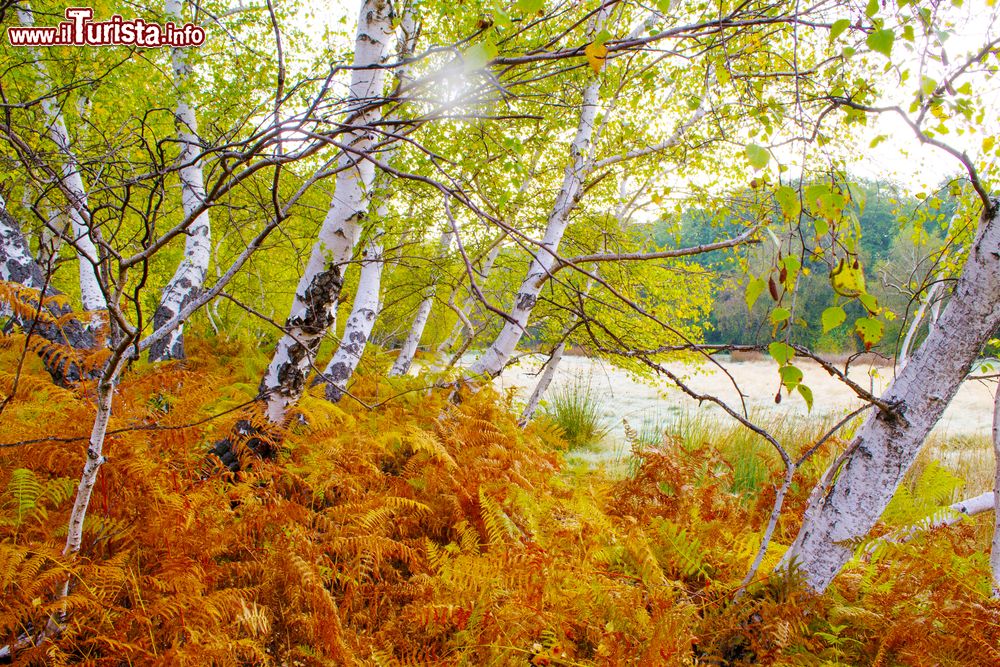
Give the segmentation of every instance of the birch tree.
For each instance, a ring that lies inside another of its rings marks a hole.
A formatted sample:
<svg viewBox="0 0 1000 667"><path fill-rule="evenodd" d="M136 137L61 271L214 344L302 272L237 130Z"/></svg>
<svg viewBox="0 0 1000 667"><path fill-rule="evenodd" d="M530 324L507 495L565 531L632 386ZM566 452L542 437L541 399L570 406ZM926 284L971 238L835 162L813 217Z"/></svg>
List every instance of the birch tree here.
<svg viewBox="0 0 1000 667"><path fill-rule="evenodd" d="M107 307L106 297L101 290L98 269L100 260L95 242L97 230L91 226L86 193L79 165L72 150L69 134L61 111L50 95L44 95L40 103L47 126L48 136L57 148L62 163L60 188L68 203L68 213L71 223L71 240L79 259L79 275L82 304L85 310L100 311ZM52 82L44 62L36 50L32 49L35 67L40 81L51 86ZM17 15L21 25L28 27L35 25L33 14L27 5L17 8Z"/></svg>
<svg viewBox="0 0 1000 667"><path fill-rule="evenodd" d="M428 289L427 295L421 300L409 332L389 372L390 377L406 375L408 373L431 313L435 299L436 289L436 284L432 284ZM439 256L446 255L451 245L453 232L447 228L440 236L439 244Z"/></svg>
<svg viewBox="0 0 1000 667"><path fill-rule="evenodd" d="M328 400L335 402L339 401L346 391L347 385L363 355L379 312L381 277L384 266L384 251L379 238L382 230L376 230L376 236L367 244L360 263L361 267L357 292L355 296L351 312L345 325L344 333L339 346L322 374L318 379L325 383L325 394Z"/></svg>
<svg viewBox="0 0 1000 667"><path fill-rule="evenodd" d="M943 309L938 322L881 398L891 408L880 410L867 419L849 445L847 454L838 461L838 470L830 471L812 492L799 533L784 558L783 564L800 568L812 588L822 592L853 554L855 544L866 536L888 504L927 437L964 380L977 356L1000 324L1000 204L996 198L985 198L977 235L948 302Z"/></svg>
<svg viewBox="0 0 1000 667"><path fill-rule="evenodd" d="M154 329L169 321L189 302L195 297L202 287L208 267L211 249L211 229L208 209L204 207L205 189L197 119L190 105L191 70L186 51L180 48L171 48L170 55L174 81L178 96L175 116L178 131L177 138L180 148L178 159L183 214L194 218L185 235L184 255L175 273L163 290L159 305L153 316ZM151 360L166 360L184 357L183 323L151 348L149 354ZM165 0L165 15L177 25L183 25L181 0Z"/></svg>
<svg viewBox="0 0 1000 667"><path fill-rule="evenodd" d="M390 179L386 177L381 179L377 187L383 200L376 212L376 220L372 240L368 243L362 260L358 287L351 313L346 322L341 342L322 375L317 380L325 383L325 394L328 400L338 402L345 393L348 382L355 371L365 351L375 323L381 309L381 284L384 267L384 250L380 238L384 233L382 227L389 216L389 208L387 202ZM403 11L397 43L398 60L403 63L395 72L397 91L410 81L410 61L419 32L412 3L408 3ZM385 163L392 164L398 146L394 143L383 152L382 158Z"/></svg>
<svg viewBox="0 0 1000 667"><path fill-rule="evenodd" d="M0 317L8 317L24 331L41 337L60 347L64 346L77 350L91 350L96 344L93 331L77 318L72 316L72 312L63 295L50 284L47 267L43 268L32 257L26 240L17 222L8 212L4 199L0 195L0 280L8 283L0 300ZM65 353L59 354L59 347L41 355L43 363L56 384L64 386L83 379L87 373L75 359ZM33 299L17 307L9 301L21 298L12 291L18 285L37 291L39 300Z"/></svg>
<svg viewBox="0 0 1000 667"><path fill-rule="evenodd" d="M392 33L391 8L387 0L365 0L362 4L355 43L354 62L348 100L349 110L346 121L352 128L343 141L345 148L341 154L334 196L297 289L284 330L260 387L266 406L266 415L273 423L281 423L289 406L295 403L304 391L308 374L323 336L335 320L337 303L343 284L343 272L350 260L369 206L375 166L367 157L376 141L370 126L381 114L373 103L383 97L386 70L382 67Z"/></svg>
<svg viewBox="0 0 1000 667"><path fill-rule="evenodd" d="M522 337L542 286L556 260L559 243L568 226L570 213L582 195L583 182L593 162L591 141L597 121L601 80L596 75L584 88L575 135L569 147L570 159L565 169L561 186L547 221L544 236L516 295L506 323L494 341L469 368L471 375L491 378L497 376L506 365ZM603 29L609 11L603 4L592 23L589 32L591 39Z"/></svg>

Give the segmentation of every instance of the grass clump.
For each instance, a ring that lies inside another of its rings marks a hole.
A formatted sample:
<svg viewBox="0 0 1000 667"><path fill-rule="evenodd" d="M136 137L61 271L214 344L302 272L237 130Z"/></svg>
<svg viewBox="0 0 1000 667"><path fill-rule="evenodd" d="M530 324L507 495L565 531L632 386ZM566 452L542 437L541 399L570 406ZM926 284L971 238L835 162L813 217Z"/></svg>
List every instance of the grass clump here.
<svg viewBox="0 0 1000 667"><path fill-rule="evenodd" d="M562 430L568 449L593 448L601 444L610 432L610 425L600 409L600 398L588 379L577 377L572 382L558 386L553 390L547 403L544 408L544 414Z"/></svg>

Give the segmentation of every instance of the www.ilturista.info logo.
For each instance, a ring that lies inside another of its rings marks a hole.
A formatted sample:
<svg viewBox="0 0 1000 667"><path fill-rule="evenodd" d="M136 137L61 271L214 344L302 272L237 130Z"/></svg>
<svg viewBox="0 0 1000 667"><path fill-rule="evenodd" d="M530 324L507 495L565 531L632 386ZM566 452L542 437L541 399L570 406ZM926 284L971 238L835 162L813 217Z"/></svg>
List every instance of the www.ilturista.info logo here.
<svg viewBox="0 0 1000 667"><path fill-rule="evenodd" d="M93 9L89 8L72 7L65 10L66 21L61 22L58 26L42 27L27 26L7 28L8 40L12 46L60 46L65 45L94 46L126 45L146 48L199 46L205 42L205 32L202 27L189 23L179 26L170 21L164 25L145 21L139 18L127 20L116 14L109 21L92 21Z"/></svg>

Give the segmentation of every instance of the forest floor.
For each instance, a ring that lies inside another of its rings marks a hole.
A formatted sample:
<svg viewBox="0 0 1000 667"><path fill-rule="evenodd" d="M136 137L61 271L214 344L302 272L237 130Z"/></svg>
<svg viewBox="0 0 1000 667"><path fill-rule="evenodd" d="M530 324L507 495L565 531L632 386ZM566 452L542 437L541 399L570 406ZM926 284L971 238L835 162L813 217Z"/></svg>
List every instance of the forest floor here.
<svg viewBox="0 0 1000 667"><path fill-rule="evenodd" d="M52 385L34 358L28 359L0 425L7 446L0 448L0 644L11 645L62 617L66 625L36 646L19 645L15 665L178 665L665 665L1000 665L1000 603L993 598L988 556L993 517L984 515L898 543L878 537L918 525L970 490L970 483L923 456L912 469L870 539L822 596L804 590L799 573L774 569L796 533L815 481L846 443L829 440L799 472L757 577L741 596L741 583L759 547L782 473L771 452L738 429L690 409L666 437L635 436L619 470L576 464L557 422L543 417L520 429L517 401L491 391L426 391L422 376L386 381L383 367L356 380L351 393L371 406L390 389L400 397L370 409L357 400L331 404L314 388L301 399L287 429L268 429L254 409L240 408L253 399L266 358L246 342L191 338L187 362L133 365L116 390L115 411L78 558L61 554L93 413L91 382L66 391ZM239 437L234 445L243 469L230 474L205 452L246 418L275 446L276 458L260 460ZM805 451L823 427L822 420L796 417L768 425L793 453ZM13 392L20 346L0 344L0 391ZM633 416L617 388L597 394L604 410Z"/></svg>

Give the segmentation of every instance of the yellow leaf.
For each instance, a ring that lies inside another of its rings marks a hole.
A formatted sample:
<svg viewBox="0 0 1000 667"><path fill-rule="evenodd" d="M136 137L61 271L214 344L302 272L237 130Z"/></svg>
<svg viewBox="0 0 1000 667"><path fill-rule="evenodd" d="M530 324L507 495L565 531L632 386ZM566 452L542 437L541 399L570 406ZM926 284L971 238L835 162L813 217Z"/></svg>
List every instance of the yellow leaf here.
<svg viewBox="0 0 1000 667"><path fill-rule="evenodd" d="M585 55L588 63L596 74L600 73L606 61L608 50L606 46L592 43L585 46Z"/></svg>
<svg viewBox="0 0 1000 667"><path fill-rule="evenodd" d="M982 146L983 152L989 152L993 147L995 143L995 137L989 136L984 138L982 142Z"/></svg>
<svg viewBox="0 0 1000 667"><path fill-rule="evenodd" d="M841 258L840 264L830 273L830 281L833 288L839 295L850 297L855 297L862 294L866 291L863 271L857 261L848 262Z"/></svg>

